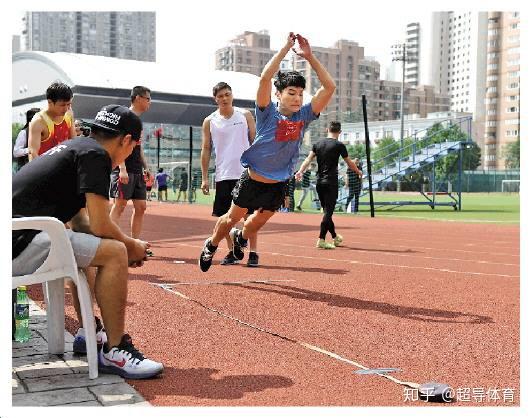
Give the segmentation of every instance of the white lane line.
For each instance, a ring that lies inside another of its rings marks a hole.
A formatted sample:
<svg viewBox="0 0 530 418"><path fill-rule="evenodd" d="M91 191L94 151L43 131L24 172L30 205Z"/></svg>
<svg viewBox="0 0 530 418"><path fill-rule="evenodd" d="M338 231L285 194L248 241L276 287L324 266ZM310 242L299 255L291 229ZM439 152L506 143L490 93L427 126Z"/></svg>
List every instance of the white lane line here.
<svg viewBox="0 0 530 418"><path fill-rule="evenodd" d="M220 316L234 321L240 324L270 335L301 346L310 350L320 353L337 360L354 366L360 369L366 370L371 369L353 360L348 359L335 353L311 344L303 342L276 332L271 331L232 316L214 308L208 306L199 301L169 287L159 286L159 287L184 299L199 305L199 306ZM418 389L420 385L413 382L405 382L383 373L373 373L379 376L386 378L395 383L413 388Z"/></svg>
<svg viewBox="0 0 530 418"><path fill-rule="evenodd" d="M273 279L269 280L253 280L231 281L212 281L190 282L182 282L160 283L151 283L155 285L165 286L188 285L219 285L234 284L257 283L283 282L293 282L296 280L282 280L280 279L276 280Z"/></svg>
<svg viewBox="0 0 530 418"><path fill-rule="evenodd" d="M413 254L412 253L408 254L397 253L391 250L388 251L382 250L375 251L379 254L387 254L398 257L420 258L425 259L437 260L446 261L458 261L481 264L487 264L505 266L519 266L519 263L504 263L494 262L483 260L476 260L453 258L428 256ZM263 243L284 246L300 248L309 248L307 247L301 246L294 244L278 243L274 243L261 240L260 242ZM375 252L374 251L358 249L352 249L346 248L354 252L372 254ZM351 243L356 245L356 242Z"/></svg>
<svg viewBox="0 0 530 418"><path fill-rule="evenodd" d="M493 273L470 272L466 271L459 271L441 268L437 268L417 266L412 266L388 264L380 263L368 262L354 261L346 259L339 259L297 255L291 255L283 253L269 252L260 250L260 253L273 255L275 256L307 259L316 260L321 260L333 262L357 264L360 265L370 265L393 268L414 269L443 272L459 274L464 274L484 276L491 276L513 278L519 278L519 275L509 275ZM175 245L194 248L202 248L202 246L180 243L174 243Z"/></svg>

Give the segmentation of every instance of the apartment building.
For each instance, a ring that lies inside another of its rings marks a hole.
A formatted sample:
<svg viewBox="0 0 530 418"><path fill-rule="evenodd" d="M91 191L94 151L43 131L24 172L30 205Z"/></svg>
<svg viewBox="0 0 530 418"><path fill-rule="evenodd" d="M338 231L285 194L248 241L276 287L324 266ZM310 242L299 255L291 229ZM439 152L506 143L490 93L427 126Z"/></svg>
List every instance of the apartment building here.
<svg viewBox="0 0 530 418"><path fill-rule="evenodd" d="M216 51L216 70L221 70L243 72L250 73L259 76L265 65L276 52L270 49L270 36L267 30L256 32L246 31L242 34L229 41L228 45Z"/></svg>
<svg viewBox="0 0 530 418"><path fill-rule="evenodd" d="M505 169L504 150L506 144L516 141L520 134L520 21L519 12L488 12L486 94L485 102L486 110L483 155L483 164L485 169Z"/></svg>
<svg viewBox="0 0 530 418"><path fill-rule="evenodd" d="M27 51L62 52L69 52L154 62L156 58L156 17L155 12L27 12L24 19L25 27L25 42Z"/></svg>

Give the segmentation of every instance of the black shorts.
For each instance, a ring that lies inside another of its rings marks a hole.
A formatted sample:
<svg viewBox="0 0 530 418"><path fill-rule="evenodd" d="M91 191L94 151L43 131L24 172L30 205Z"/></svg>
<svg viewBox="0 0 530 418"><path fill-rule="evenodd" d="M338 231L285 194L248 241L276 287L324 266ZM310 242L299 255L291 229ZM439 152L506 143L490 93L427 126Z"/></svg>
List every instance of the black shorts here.
<svg viewBox="0 0 530 418"><path fill-rule="evenodd" d="M179 190L179 191L184 192L186 192L188 189L188 184L186 183L181 183Z"/></svg>
<svg viewBox="0 0 530 418"><path fill-rule="evenodd" d="M146 186L146 191L149 192L152 190L152 186Z"/></svg>
<svg viewBox="0 0 530 418"><path fill-rule="evenodd" d="M232 201L232 191L239 180L235 179L230 179L228 180L224 180L216 183L215 196L213 207L212 216L216 216L219 217L227 213L230 208Z"/></svg>
<svg viewBox="0 0 530 418"><path fill-rule="evenodd" d="M163 185L165 186L159 186L158 189L159 192L163 191L167 191L167 185Z"/></svg>
<svg viewBox="0 0 530 418"><path fill-rule="evenodd" d="M119 173L113 171L111 175L110 198L117 198L127 200L146 200L147 193L146 192L146 186L143 174L128 173L129 179L128 183L124 184L119 181Z"/></svg>
<svg viewBox="0 0 530 418"><path fill-rule="evenodd" d="M245 170L238 181L232 192L233 200L234 204L240 207L249 209L249 211L254 210L261 209L269 211L275 211L279 209L284 202L286 187L286 182L270 183L264 183L251 179L247 170Z"/></svg>

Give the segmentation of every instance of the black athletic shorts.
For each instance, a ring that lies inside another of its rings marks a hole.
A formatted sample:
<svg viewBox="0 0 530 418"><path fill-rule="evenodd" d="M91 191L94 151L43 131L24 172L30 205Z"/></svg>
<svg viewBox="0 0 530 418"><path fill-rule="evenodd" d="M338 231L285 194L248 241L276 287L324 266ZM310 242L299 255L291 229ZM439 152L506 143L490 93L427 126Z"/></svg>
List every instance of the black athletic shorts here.
<svg viewBox="0 0 530 418"><path fill-rule="evenodd" d="M227 213L230 208L232 201L232 191L239 180L235 179L230 179L228 180L224 180L216 183L215 196L213 207L212 216L216 216L219 217Z"/></svg>
<svg viewBox="0 0 530 418"><path fill-rule="evenodd" d="M159 186L158 189L159 193L161 191L167 191L167 185L162 185L164 186Z"/></svg>
<svg viewBox="0 0 530 418"><path fill-rule="evenodd" d="M143 174L128 173L129 179L128 183L124 184L119 181L119 173L114 171L111 174L110 198L117 198L127 200L146 200L146 186Z"/></svg>
<svg viewBox="0 0 530 418"><path fill-rule="evenodd" d="M232 192L233 201L237 206L251 210L264 209L262 210L274 211L278 210L284 202L286 187L286 182L270 183L264 183L251 179L247 170L245 170L238 181Z"/></svg>

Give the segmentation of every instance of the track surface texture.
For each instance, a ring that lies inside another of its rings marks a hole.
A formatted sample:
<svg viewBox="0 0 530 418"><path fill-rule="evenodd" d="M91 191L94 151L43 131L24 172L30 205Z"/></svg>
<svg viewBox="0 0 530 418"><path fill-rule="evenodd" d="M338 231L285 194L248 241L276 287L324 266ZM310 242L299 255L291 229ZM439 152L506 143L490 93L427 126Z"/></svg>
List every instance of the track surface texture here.
<svg viewBox="0 0 530 418"><path fill-rule="evenodd" d="M215 221L208 206L148 202L142 237L151 242L154 255L143 267L130 270L129 293L126 327L136 345L149 357L164 362L165 373L157 379L130 382L151 404L163 406L425 406L434 404L407 399L406 388L381 376L354 374L361 368L395 367L402 370L391 375L401 380L419 383L442 382L459 392L457 402L441 406L519 406L519 307L519 226L453 223L346 216L335 216L337 232L344 236L344 246L331 251L315 249L321 215L276 213L259 235L260 268L246 268L246 260L235 266L218 265L226 253L226 244L222 242L209 272L203 274L196 263L204 240L211 234ZM71 301L67 300L67 328L74 333L78 325ZM121 226L129 234L130 205L121 220ZM478 396L499 389L499 400ZM340 358L306 347L302 342L336 354ZM38 286L31 291L33 298L40 298ZM513 401L502 397L513 389Z"/></svg>

